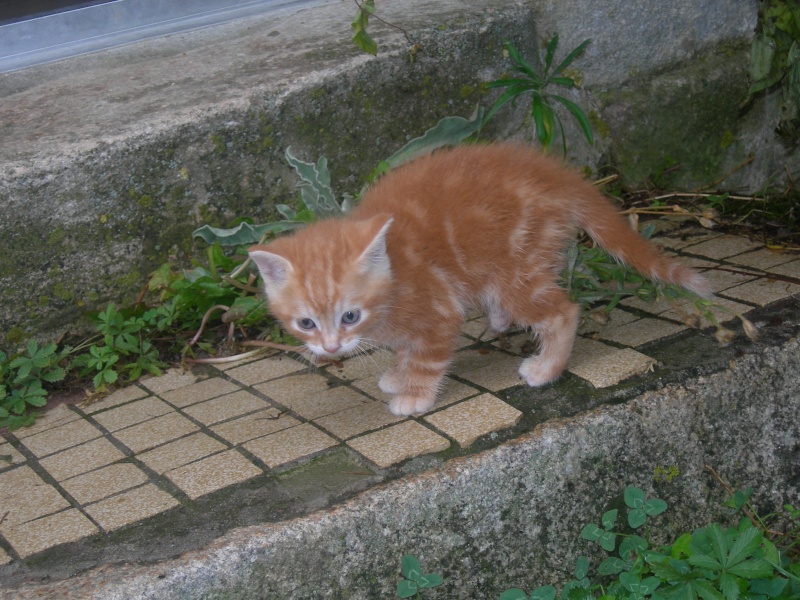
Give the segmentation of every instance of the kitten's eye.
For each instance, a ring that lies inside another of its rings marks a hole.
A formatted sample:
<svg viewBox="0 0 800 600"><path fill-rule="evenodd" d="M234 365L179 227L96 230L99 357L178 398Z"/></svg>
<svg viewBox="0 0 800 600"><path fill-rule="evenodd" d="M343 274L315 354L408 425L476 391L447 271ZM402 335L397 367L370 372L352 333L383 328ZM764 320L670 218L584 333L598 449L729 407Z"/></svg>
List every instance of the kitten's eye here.
<svg viewBox="0 0 800 600"><path fill-rule="evenodd" d="M311 330L316 328L316 324L312 319L308 318L297 319L297 324L301 329L306 330Z"/></svg>
<svg viewBox="0 0 800 600"><path fill-rule="evenodd" d="M354 311L348 311L343 314L341 320L343 324L350 325L357 323L360 319L360 311L356 310Z"/></svg>

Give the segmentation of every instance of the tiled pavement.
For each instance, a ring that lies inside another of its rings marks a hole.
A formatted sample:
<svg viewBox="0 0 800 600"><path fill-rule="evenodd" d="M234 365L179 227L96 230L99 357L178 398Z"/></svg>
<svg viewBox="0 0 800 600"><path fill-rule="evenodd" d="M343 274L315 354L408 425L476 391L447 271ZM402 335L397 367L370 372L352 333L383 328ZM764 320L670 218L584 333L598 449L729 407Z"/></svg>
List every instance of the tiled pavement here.
<svg viewBox="0 0 800 600"><path fill-rule="evenodd" d="M503 390L521 384L517 371L521 354L530 353L524 334L477 344L486 319L477 317L466 323L454 370L434 412L415 418L399 418L387 412L386 396L377 389L377 379L391 357L381 353L346 361L342 367L315 369L293 356L285 355L207 369L203 375L173 371L120 390L89 406L62 405L48 412L33 427L0 436L0 566L23 560L54 546L118 530L170 510L182 510L196 500L214 492L237 486L265 473L281 473L321 455L345 451L378 473L417 456L471 446L476 439L516 425L523 414L503 399ZM699 230L657 240L663 247L676 251L707 273L724 305L741 313L800 292L800 255L769 251L762 244L741 238ZM649 304L629 298L604 325L585 319L568 371L599 389L653 369L656 360L647 354L647 344L686 329L682 315L667 302Z"/></svg>

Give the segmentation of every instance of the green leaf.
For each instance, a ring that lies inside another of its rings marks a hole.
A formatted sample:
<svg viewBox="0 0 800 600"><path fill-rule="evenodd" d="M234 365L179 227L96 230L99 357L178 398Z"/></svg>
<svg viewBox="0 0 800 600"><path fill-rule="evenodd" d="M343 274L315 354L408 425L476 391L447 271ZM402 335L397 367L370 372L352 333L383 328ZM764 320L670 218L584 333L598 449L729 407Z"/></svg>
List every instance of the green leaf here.
<svg viewBox="0 0 800 600"><path fill-rule="evenodd" d="M500 596L500 600L528 600L529 596L522 590L518 588L513 588L503 592Z"/></svg>
<svg viewBox="0 0 800 600"><path fill-rule="evenodd" d="M741 532L732 546L725 567L735 565L750 555L761 546L762 534L757 528L751 526Z"/></svg>
<svg viewBox="0 0 800 600"><path fill-rule="evenodd" d="M635 529L640 527L645 524L646 520L646 515L643 509L636 508L629 511L627 519L629 526Z"/></svg>
<svg viewBox="0 0 800 600"><path fill-rule="evenodd" d="M788 580L783 578L776 578L772 579L755 579L750 582L750 591L759 594L774 598L781 595L788 584Z"/></svg>
<svg viewBox="0 0 800 600"><path fill-rule="evenodd" d="M668 506L666 502L660 499L655 498L646 501L643 509L645 513L649 516L656 516L661 514L667 510Z"/></svg>
<svg viewBox="0 0 800 600"><path fill-rule="evenodd" d="M440 575L436 574L425 574L421 575L417 581L419 588L423 589L428 588L432 588L440 585L443 583L443 579Z"/></svg>
<svg viewBox="0 0 800 600"><path fill-rule="evenodd" d="M374 56L377 56L377 44L371 36L367 32L365 29L361 29L353 35L352 40L357 47L363 51Z"/></svg>
<svg viewBox="0 0 800 600"><path fill-rule="evenodd" d="M599 564L598 569L598 574L603 575L612 575L620 573L628 567L628 563L617 557L608 557Z"/></svg>
<svg viewBox="0 0 800 600"><path fill-rule="evenodd" d="M714 523L709 526L707 531L709 540L714 557L716 558L723 567L727 566L727 544L723 530L718 524Z"/></svg>
<svg viewBox="0 0 800 600"><path fill-rule="evenodd" d="M738 600L739 596L739 588L735 577L727 573L723 572L720 577L720 589L725 597L725 600Z"/></svg>
<svg viewBox="0 0 800 600"><path fill-rule="evenodd" d="M720 560L706 554L694 554L688 557L688 562L692 565L703 569L715 571L719 571L723 569L723 566Z"/></svg>
<svg viewBox="0 0 800 600"><path fill-rule="evenodd" d="M233 228L227 229L216 228L206 225L197 229L192 233L192 237L198 237L210 244L218 243L224 246L235 246L259 243L266 234L276 234L302 227L302 223L283 221L259 225L254 225L244 222Z"/></svg>
<svg viewBox="0 0 800 600"><path fill-rule="evenodd" d="M574 577L580 581L588 575L589 566L589 562L588 558L584 556L580 556L576 561L576 564L574 572Z"/></svg>
<svg viewBox="0 0 800 600"><path fill-rule="evenodd" d="M554 76L559 74L567 68L584 50L591 42L591 39L588 39L583 42L577 47L569 53L566 57L553 72Z"/></svg>
<svg viewBox="0 0 800 600"><path fill-rule="evenodd" d="M599 527L595 524L588 524L581 530L581 538L591 541L598 541L605 531Z"/></svg>
<svg viewBox="0 0 800 600"><path fill-rule="evenodd" d="M608 531L612 529L615 525L617 519L618 513L618 509L615 509L605 512L601 518L601 522L604 529Z"/></svg>
<svg viewBox="0 0 800 600"><path fill-rule="evenodd" d="M327 160L324 156L319 158L317 164L309 163L300 160L292 155L291 148L286 148L285 155L287 161L294 169L302 181L298 184L304 205L320 217L338 216L342 214L341 208L336 201L330 185L330 174L327 167Z"/></svg>
<svg viewBox="0 0 800 600"><path fill-rule="evenodd" d="M422 571L420 563L417 558L412 555L408 554L402 557L401 562L401 571L406 578L410 580L415 581L422 575Z"/></svg>
<svg viewBox="0 0 800 600"><path fill-rule="evenodd" d="M691 533L685 533L678 538L672 545L671 550L671 556L674 558L678 558L682 556L688 556L691 539Z"/></svg>
<svg viewBox="0 0 800 600"><path fill-rule="evenodd" d="M608 552L612 552L614 550L616 543L616 535L611 532L604 532L601 536L598 542L601 547Z"/></svg>
<svg viewBox="0 0 800 600"><path fill-rule="evenodd" d="M567 108L567 109L578 122L589 144L593 144L593 136L592 127L588 117L581 107L572 101L564 97L556 95L549 95L549 97L559 102Z"/></svg>
<svg viewBox="0 0 800 600"><path fill-rule="evenodd" d="M429 129L421 136L413 139L386 160L390 167L394 168L417 157L425 155L442 146L458 144L479 130L483 122L483 107L477 107L469 119L461 117L446 117L442 119L433 127Z"/></svg>
<svg viewBox="0 0 800 600"><path fill-rule="evenodd" d="M645 498L644 492L640 489L633 486L629 486L625 488L623 495L625 503L629 508L640 509L644 506Z"/></svg>
<svg viewBox="0 0 800 600"><path fill-rule="evenodd" d="M723 505L732 508L737 511L741 509L746 503L749 499L752 494L753 489L749 487L743 491L738 489Z"/></svg>
<svg viewBox="0 0 800 600"><path fill-rule="evenodd" d="M558 43L558 34L555 34L552 38L548 44L546 49L545 66L545 75L548 73L551 67L555 51L557 47Z"/></svg>
<svg viewBox="0 0 800 600"><path fill-rule="evenodd" d="M530 595L530 600L554 600L556 595L556 588L550 585L546 585L535 588Z"/></svg>
<svg viewBox="0 0 800 600"><path fill-rule="evenodd" d="M760 559L752 559L743 561L728 568L727 570L730 574L749 579L756 579L768 577L774 573L774 568L767 561Z"/></svg>
<svg viewBox="0 0 800 600"><path fill-rule="evenodd" d="M406 580L401 580L397 585L396 595L400 598L408 598L414 595L418 592L418 587L416 583L412 581Z"/></svg>

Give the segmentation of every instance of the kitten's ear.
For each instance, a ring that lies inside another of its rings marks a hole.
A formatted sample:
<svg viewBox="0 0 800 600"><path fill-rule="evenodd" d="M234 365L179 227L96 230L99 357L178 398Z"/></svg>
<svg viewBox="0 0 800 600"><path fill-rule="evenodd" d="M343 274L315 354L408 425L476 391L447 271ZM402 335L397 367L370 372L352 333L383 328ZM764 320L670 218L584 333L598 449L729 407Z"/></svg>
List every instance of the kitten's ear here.
<svg viewBox="0 0 800 600"><path fill-rule="evenodd" d="M371 229L374 232L367 246L362 252L356 262L363 269L370 272L384 274L389 274L391 267L389 258L386 247L386 236L393 221L393 217L386 215L380 215L369 220L364 223L365 228Z"/></svg>
<svg viewBox="0 0 800 600"><path fill-rule="evenodd" d="M248 249L248 253L250 257L256 265L262 277L268 296L270 291L278 289L286 283L289 275L293 270L291 263L286 259L279 255L268 251L261 246L254 246Z"/></svg>

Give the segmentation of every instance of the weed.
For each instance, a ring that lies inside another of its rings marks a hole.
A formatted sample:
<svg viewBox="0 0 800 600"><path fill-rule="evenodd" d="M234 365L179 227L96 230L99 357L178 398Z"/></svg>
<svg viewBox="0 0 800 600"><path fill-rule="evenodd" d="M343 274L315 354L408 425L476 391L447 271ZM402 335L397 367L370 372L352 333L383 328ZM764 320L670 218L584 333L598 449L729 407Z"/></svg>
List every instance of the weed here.
<svg viewBox="0 0 800 600"><path fill-rule="evenodd" d="M570 89L577 85L574 79L564 75L564 72L583 51L591 40L586 40L568 54L566 58L551 71L559 36L555 35L547 45L544 62L544 72L540 75L533 66L524 60L515 46L509 41L505 40L505 46L512 63L512 70L519 72L522 77L511 77L498 79L484 84L488 88L508 88L495 102L484 119L488 121L506 102L515 101L519 96L531 92L531 112L537 137L546 150L550 147L557 131L561 137L563 152L566 156L567 147L565 133L561 118L555 108L554 103L561 104L578 122L588 142L593 143L592 128L588 117L581 107L574 102L562 96L545 91L549 86L559 86Z"/></svg>
<svg viewBox="0 0 800 600"><path fill-rule="evenodd" d="M408 598L415 595L419 598L421 598L420 590L436 587L442 584L443 580L441 576L437 574L425 574L418 559L412 555L404 555L401 561L401 568L404 578L397 585L396 593L399 598Z"/></svg>

